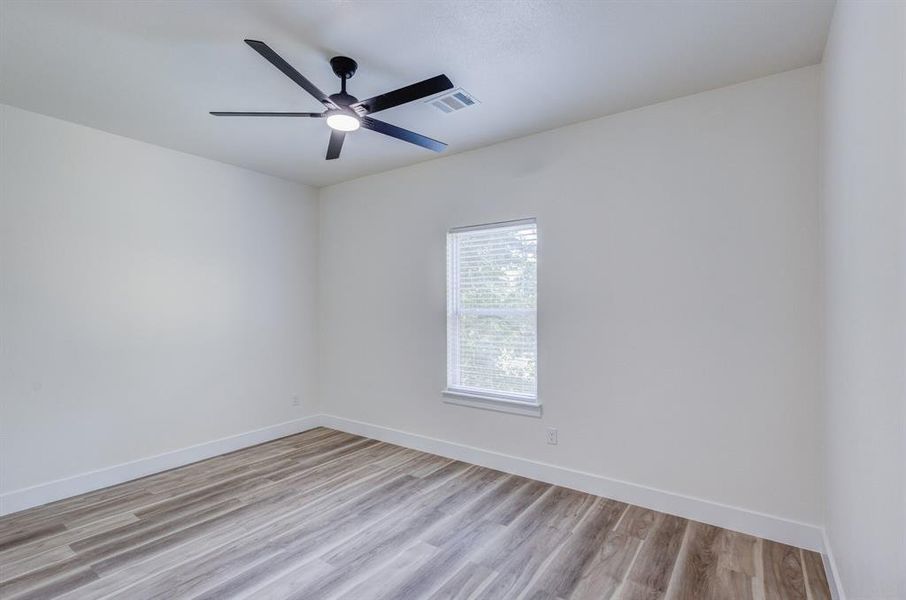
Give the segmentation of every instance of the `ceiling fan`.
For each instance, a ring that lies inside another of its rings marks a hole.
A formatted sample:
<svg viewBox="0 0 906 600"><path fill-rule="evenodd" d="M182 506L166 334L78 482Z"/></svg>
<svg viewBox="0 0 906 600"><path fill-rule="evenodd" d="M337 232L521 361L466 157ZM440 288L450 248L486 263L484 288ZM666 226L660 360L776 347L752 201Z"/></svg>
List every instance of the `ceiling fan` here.
<svg viewBox="0 0 906 600"><path fill-rule="evenodd" d="M246 39L245 42L273 65L325 106L325 112L233 112L213 111L209 114L216 116L266 117L299 117L324 118L331 130L326 160L338 159L347 132L353 131L362 127L438 152L446 148L446 144L422 135L373 118L368 115L432 95L452 88L453 84L444 74L361 101L346 92L346 81L356 73L357 63L352 59L340 55L329 60L333 71L341 80L341 91L329 96L325 94L289 64L264 42Z"/></svg>

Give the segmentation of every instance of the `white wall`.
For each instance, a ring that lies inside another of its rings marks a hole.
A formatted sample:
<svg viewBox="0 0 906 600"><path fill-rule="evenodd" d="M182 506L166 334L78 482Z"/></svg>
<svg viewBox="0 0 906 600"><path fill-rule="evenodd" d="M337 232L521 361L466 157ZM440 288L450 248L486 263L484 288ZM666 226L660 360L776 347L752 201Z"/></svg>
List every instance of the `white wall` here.
<svg viewBox="0 0 906 600"><path fill-rule="evenodd" d="M837 4L825 56L823 84L824 110L824 205L827 295L827 532L843 586L850 599L906 598L906 2L841 2Z"/></svg>
<svg viewBox="0 0 906 600"><path fill-rule="evenodd" d="M291 420L319 411L315 398L316 352L317 192L300 185L1 105L2 147L0 154L0 313L0 494ZM292 395L299 395L301 407L291 406Z"/></svg>
<svg viewBox="0 0 906 600"><path fill-rule="evenodd" d="M321 189L320 227L321 399L328 413L811 523L822 523L822 422L820 404L820 246L818 222L818 67L811 67L576 125ZM445 233L448 227L537 216L540 239L540 393L545 415L539 419L442 404L440 393L445 381ZM559 427L560 445L545 445L544 427Z"/></svg>

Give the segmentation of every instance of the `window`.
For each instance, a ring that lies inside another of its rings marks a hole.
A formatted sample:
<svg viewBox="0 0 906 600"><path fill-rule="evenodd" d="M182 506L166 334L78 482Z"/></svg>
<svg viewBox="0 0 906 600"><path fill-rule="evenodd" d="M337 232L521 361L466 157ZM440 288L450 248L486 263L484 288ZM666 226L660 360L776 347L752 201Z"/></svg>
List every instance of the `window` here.
<svg viewBox="0 0 906 600"><path fill-rule="evenodd" d="M466 404L522 405L523 409L510 411L538 415L537 383L537 226L534 219L453 229L449 231L447 242L447 339L447 396L467 399Z"/></svg>

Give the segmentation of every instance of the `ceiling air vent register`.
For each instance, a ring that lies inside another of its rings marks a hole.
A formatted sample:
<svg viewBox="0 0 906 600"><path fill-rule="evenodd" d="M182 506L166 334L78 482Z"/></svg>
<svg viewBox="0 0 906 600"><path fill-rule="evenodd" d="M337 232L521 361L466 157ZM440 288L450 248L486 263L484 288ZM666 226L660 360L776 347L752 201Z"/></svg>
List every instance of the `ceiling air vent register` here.
<svg viewBox="0 0 906 600"><path fill-rule="evenodd" d="M444 113L452 113L466 108L478 104L478 102L471 94L460 88L458 88L439 96L426 101L429 104Z"/></svg>

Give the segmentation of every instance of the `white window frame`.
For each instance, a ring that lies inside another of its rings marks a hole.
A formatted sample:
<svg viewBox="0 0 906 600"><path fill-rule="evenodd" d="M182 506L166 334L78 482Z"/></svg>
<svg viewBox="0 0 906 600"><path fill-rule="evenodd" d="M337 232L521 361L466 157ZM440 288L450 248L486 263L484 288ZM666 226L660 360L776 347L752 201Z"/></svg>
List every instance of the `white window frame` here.
<svg viewBox="0 0 906 600"><path fill-rule="evenodd" d="M452 263L450 252L450 234L487 229L531 224L535 226L537 238L536 253L538 259L536 265L536 295L535 310L536 360L535 367L536 393L534 397L514 394L501 394L484 391L473 391L466 388L453 388L449 386L449 361L454 360L449 351L450 343L448 338L445 353L447 362L445 375L448 379L447 386L442 392L445 403L527 416L538 417L542 416L542 407L540 399L540 358L539 354L540 340L539 322L540 302L540 248L541 242L540 227L537 218L520 219L452 228L448 230L447 245L447 333L449 337L449 316L453 311L451 304L454 299L450 297L449 282Z"/></svg>

